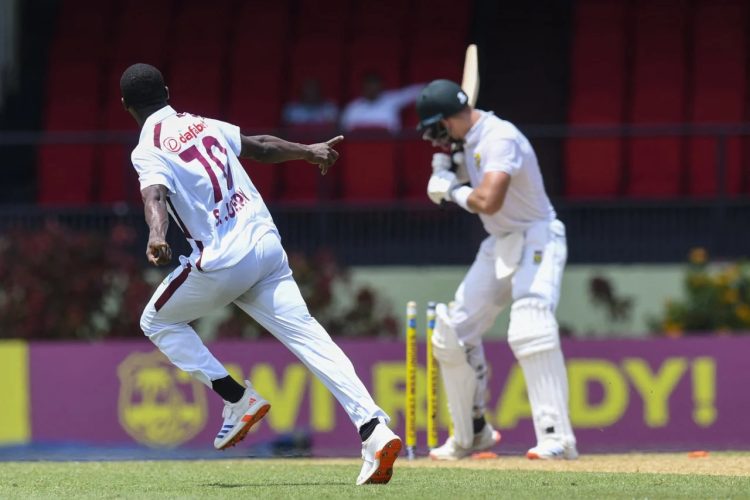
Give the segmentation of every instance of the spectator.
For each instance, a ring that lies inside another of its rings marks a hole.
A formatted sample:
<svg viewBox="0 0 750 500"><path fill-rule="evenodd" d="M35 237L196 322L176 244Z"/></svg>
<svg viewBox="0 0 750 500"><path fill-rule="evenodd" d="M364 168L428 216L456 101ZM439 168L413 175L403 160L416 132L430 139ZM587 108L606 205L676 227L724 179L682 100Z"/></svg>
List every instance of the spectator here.
<svg viewBox="0 0 750 500"><path fill-rule="evenodd" d="M333 127L336 123L339 111L338 106L333 102L329 100L324 100L321 94L320 83L314 79L306 79L303 83L301 90L301 97L299 101L293 101L287 104L283 110L282 116L284 124L289 127L328 126Z"/></svg>
<svg viewBox="0 0 750 500"><path fill-rule="evenodd" d="M376 74L367 74L363 80L362 96L351 101L346 107L342 114L341 125L343 130L350 131L359 128L382 128L394 133L401 129L400 113L403 108L415 101L425 84L416 84L401 89L382 91L382 78Z"/></svg>

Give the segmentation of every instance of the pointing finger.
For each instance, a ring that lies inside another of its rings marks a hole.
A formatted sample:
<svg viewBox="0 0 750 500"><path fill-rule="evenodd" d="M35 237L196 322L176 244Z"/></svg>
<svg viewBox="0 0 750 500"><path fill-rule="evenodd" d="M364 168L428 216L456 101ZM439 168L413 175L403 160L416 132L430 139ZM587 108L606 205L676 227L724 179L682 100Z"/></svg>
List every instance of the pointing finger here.
<svg viewBox="0 0 750 500"><path fill-rule="evenodd" d="M343 141L344 137L343 135L339 135L339 136L333 138L327 141L326 144L329 146L334 146L342 141Z"/></svg>

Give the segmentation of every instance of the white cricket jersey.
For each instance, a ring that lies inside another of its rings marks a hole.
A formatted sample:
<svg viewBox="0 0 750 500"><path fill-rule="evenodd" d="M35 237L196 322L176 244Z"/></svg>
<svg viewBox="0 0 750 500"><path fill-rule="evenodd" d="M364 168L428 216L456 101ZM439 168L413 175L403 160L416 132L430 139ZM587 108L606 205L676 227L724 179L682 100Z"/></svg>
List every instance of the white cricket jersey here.
<svg viewBox="0 0 750 500"><path fill-rule="evenodd" d="M130 158L138 174L141 189L154 185L164 185L168 190L168 209L194 250L188 260L200 271L210 271L230 267L246 256L265 233L277 230L270 214L260 195L237 158L241 150L240 132L238 127L227 123L186 113L178 113L169 105L148 117L142 128L139 141Z"/></svg>
<svg viewBox="0 0 750 500"><path fill-rule="evenodd" d="M511 123L497 117L491 112L480 111L481 117L472 127L467 134L464 145L466 169L470 179L471 186L475 188L479 186L485 173L496 171L505 172L511 176L511 181L501 209L493 215L479 214L485 229L490 235L501 235L509 232L524 231L535 222L547 220L552 221L556 219L556 214L545 191L542 176L534 150L525 136Z"/></svg>

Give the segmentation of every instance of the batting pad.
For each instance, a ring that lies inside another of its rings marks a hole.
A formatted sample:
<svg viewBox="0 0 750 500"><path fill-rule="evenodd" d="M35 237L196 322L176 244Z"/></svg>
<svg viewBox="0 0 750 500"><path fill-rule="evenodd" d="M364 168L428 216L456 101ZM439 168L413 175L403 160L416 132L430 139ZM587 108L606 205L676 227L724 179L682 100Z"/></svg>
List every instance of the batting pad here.
<svg viewBox="0 0 750 500"><path fill-rule="evenodd" d="M448 315L448 309L446 305L441 303L436 306L436 324L432 337L433 351L435 358L439 364L448 405L453 422L453 436L456 443L463 448L471 448L474 439L472 410L475 397L477 382L475 371L468 362L465 345L458 338Z"/></svg>

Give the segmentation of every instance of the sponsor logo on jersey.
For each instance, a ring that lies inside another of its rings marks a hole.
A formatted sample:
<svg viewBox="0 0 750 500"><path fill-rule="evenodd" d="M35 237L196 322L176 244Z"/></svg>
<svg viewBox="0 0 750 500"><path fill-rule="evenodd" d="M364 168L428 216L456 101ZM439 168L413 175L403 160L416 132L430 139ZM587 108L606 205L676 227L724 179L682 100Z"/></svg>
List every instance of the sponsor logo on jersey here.
<svg viewBox="0 0 750 500"><path fill-rule="evenodd" d="M534 251L533 260L534 264L537 265L541 264L543 256L543 251L541 250L536 250Z"/></svg>
<svg viewBox="0 0 750 500"><path fill-rule="evenodd" d="M177 446L191 439L204 428L207 418L207 404L204 386L189 375L173 366L161 352L155 350L149 353L133 353L123 360L118 367L118 376L120 380L120 389L118 401L118 414L120 423L126 432L137 441L148 446L157 448Z"/></svg>
<svg viewBox="0 0 750 500"><path fill-rule="evenodd" d="M162 143L165 149L172 152L177 152L181 149L181 145L179 141L176 139L172 137L167 137Z"/></svg>
<svg viewBox="0 0 750 500"><path fill-rule="evenodd" d="M207 124L203 121L192 124L193 125L188 126L187 132L181 132L179 136L179 140L184 144L191 140L195 139L197 137L207 129Z"/></svg>
<svg viewBox="0 0 750 500"><path fill-rule="evenodd" d="M481 160L481 154L478 152L477 151L474 155L475 166L478 171L481 167L480 168Z"/></svg>

